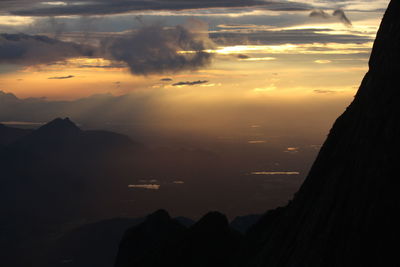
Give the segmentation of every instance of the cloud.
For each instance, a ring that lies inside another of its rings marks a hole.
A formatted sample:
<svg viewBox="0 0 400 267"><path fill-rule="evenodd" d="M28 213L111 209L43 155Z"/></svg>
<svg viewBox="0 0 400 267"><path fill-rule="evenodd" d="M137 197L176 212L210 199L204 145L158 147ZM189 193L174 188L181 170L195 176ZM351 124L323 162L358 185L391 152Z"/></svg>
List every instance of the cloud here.
<svg viewBox="0 0 400 267"><path fill-rule="evenodd" d="M312 8L309 4L282 0L278 1L246 0L177 0L173 1L161 0L127 0L123 1L101 0L84 1L72 0L65 0L66 5L48 5L38 4L38 1L15 1L12 6L4 5L4 8L12 14L27 16L55 16L78 15L95 15L116 14L139 11L162 10L187 10L213 8L228 8L251 7L261 7L267 9L279 11L285 11L308 10Z"/></svg>
<svg viewBox="0 0 400 267"><path fill-rule="evenodd" d="M69 76L62 76L50 77L47 79L68 79L76 77L72 75L67 75Z"/></svg>
<svg viewBox="0 0 400 267"><path fill-rule="evenodd" d="M249 31L214 32L210 34L210 38L219 45L235 45L242 44L247 45L251 44L260 45L266 44L267 45L296 44L330 43L340 43L344 44L353 43L367 43L373 41L373 38L369 36L361 35L350 33L347 34L343 33L337 34L331 32L334 30L327 28L304 28L302 29L290 29L274 30L256 29Z"/></svg>
<svg viewBox="0 0 400 267"><path fill-rule="evenodd" d="M247 55L243 54L239 54L238 53L237 58L242 59L246 59L251 58Z"/></svg>
<svg viewBox="0 0 400 267"><path fill-rule="evenodd" d="M347 26L352 26L352 24L350 20L348 18L345 13L342 9L338 9L333 12L333 16L338 17L342 23L343 23Z"/></svg>
<svg viewBox="0 0 400 267"><path fill-rule="evenodd" d="M71 42L66 42L44 36L38 35L14 34L0 34L0 63L6 63L26 65L43 64L64 60L73 57L92 57L95 51L91 47Z"/></svg>
<svg viewBox="0 0 400 267"><path fill-rule="evenodd" d="M318 18L322 18L327 19L331 17L329 14L324 11L320 9L315 9L317 10L313 10L309 15L309 17Z"/></svg>
<svg viewBox="0 0 400 267"><path fill-rule="evenodd" d="M133 185L128 185L129 188L136 188L152 190L159 190L161 186L157 184L139 184L135 185L131 184Z"/></svg>
<svg viewBox="0 0 400 267"><path fill-rule="evenodd" d="M330 18L334 17L338 18L341 22L347 26L352 26L352 23L345 13L342 9L337 9L333 11L332 16L320 9L314 9L309 15L309 17L316 18L330 19Z"/></svg>
<svg viewBox="0 0 400 267"><path fill-rule="evenodd" d="M321 94L333 94L337 93L337 91L331 90L323 90L317 89L319 90L314 90L314 93Z"/></svg>
<svg viewBox="0 0 400 267"><path fill-rule="evenodd" d="M209 39L201 34L191 31L186 27L180 25L170 28L166 28L159 26L148 26L144 27L139 30L123 36L113 37L103 40L102 44L102 48L103 57L115 61L126 63L132 73L142 75L161 73L174 73L186 70L195 70L209 64L211 59L211 54L204 51L212 44Z"/></svg>
<svg viewBox="0 0 400 267"><path fill-rule="evenodd" d="M24 65L49 64L75 57L94 57L106 59L112 61L112 66L82 65L81 68L95 68L128 67L132 74L142 75L168 73L174 73L187 70L195 70L210 63L212 55L205 51L213 47L213 43L208 37L206 24L198 20L191 19L187 24L173 27L163 27L159 25L149 26L125 34L100 37L96 40L99 45L88 45L71 42L67 42L45 36L20 34L0 34L0 63L6 63Z"/></svg>
<svg viewBox="0 0 400 267"><path fill-rule="evenodd" d="M189 82L191 81L182 82L174 83L173 86L192 86L202 84L208 83L210 81L204 80L197 80L199 81L195 81Z"/></svg>
<svg viewBox="0 0 400 267"><path fill-rule="evenodd" d="M315 60L314 62L318 64L328 64L332 62L331 60Z"/></svg>
<svg viewBox="0 0 400 267"><path fill-rule="evenodd" d="M163 78L161 79L160 80L160 81L167 82L173 81L173 79L171 78Z"/></svg>

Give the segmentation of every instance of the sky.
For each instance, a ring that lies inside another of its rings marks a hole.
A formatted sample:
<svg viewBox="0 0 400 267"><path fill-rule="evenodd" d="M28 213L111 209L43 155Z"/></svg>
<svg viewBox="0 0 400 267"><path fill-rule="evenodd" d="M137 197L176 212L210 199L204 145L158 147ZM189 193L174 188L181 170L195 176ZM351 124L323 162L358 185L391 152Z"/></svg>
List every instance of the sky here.
<svg viewBox="0 0 400 267"><path fill-rule="evenodd" d="M281 134L288 131L306 135L314 127L320 136L326 133L333 121L352 99L368 66L368 60L373 41L388 0L302 0L296 1L274 0L181 0L169 1L132 0L52 1L0 0L0 99L2 120L45 121L56 115L72 115L78 118L80 112L89 113L97 109L77 104L65 114L49 111L47 106L64 101L81 103L88 99L95 102L116 101L122 97L131 100L112 106L100 106L110 114L109 122L121 117L134 121L142 120L152 125L165 128L184 127L192 130L233 129L236 123L255 125L264 122ZM35 108L17 108L15 102L31 105L35 101ZM48 116L32 116L39 110Z"/></svg>

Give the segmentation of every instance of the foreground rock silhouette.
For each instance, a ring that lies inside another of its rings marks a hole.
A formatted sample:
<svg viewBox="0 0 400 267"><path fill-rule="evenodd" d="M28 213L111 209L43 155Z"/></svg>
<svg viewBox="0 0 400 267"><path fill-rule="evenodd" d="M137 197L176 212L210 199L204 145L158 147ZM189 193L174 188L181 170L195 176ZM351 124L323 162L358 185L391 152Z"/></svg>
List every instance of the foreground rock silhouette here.
<svg viewBox="0 0 400 267"><path fill-rule="evenodd" d="M400 1L392 0L384 17L375 42L369 65L369 69L353 102L342 115L337 119L308 176L302 187L288 206L267 213L248 231L242 244L241 253L230 254L222 266L315 267L400 266L398 255L400 232L400 222L398 214L400 210L400 177L398 173L400 124ZM159 263L153 259L145 264L125 265L127 266L213 266L199 260L197 265L194 259L185 263L176 264L173 260ZM217 235L210 235L207 244L212 245ZM180 251L184 251L181 245L177 245ZM156 257L160 253L153 253Z"/></svg>

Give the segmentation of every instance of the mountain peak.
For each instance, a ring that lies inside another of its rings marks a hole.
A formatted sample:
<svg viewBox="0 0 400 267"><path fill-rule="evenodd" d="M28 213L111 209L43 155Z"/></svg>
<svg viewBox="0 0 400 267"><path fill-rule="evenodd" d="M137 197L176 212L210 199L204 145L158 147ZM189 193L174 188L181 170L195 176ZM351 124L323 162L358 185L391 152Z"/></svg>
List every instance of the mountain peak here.
<svg viewBox="0 0 400 267"><path fill-rule="evenodd" d="M220 212L212 211L213 212L209 212L200 219L192 228L198 231L216 231L225 230L229 228L229 222L226 216Z"/></svg>
<svg viewBox="0 0 400 267"><path fill-rule="evenodd" d="M67 117L68 118L61 119L63 118L57 118L46 124L38 129L38 132L42 132L44 131L53 133L64 134L69 134L80 133L81 129Z"/></svg>
<svg viewBox="0 0 400 267"><path fill-rule="evenodd" d="M162 209L160 209L151 214L147 216L147 220L150 221L161 221L166 222L170 220L171 220L171 218L168 212Z"/></svg>

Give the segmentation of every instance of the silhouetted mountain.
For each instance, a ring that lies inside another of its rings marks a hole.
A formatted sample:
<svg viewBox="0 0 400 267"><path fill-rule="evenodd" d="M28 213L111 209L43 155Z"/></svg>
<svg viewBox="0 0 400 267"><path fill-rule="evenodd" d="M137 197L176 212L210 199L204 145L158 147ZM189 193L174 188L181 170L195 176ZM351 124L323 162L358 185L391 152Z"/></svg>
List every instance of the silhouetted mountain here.
<svg viewBox="0 0 400 267"><path fill-rule="evenodd" d="M195 224L186 231L185 235L172 246L169 246L167 250L163 250L152 264L143 266L161 266L164 262L169 266L206 266L210 267L217 266L233 266L235 263L235 259L233 256L239 252L241 247L242 235L238 232L230 228L227 218L224 215L217 212L209 212Z"/></svg>
<svg viewBox="0 0 400 267"><path fill-rule="evenodd" d="M172 240L178 239L182 236L186 229L187 228L177 221L171 218L167 212L163 210L159 210L154 213L149 215L143 223L128 230L125 234L121 242L115 266L119 267L138 266L145 266L142 264L146 264L151 260L152 254L156 253L160 250L162 250L167 247L167 244L173 242Z"/></svg>
<svg viewBox="0 0 400 267"><path fill-rule="evenodd" d="M252 215L241 216L235 217L233 221L230 223L230 227L242 233L243 234L247 232L250 227L257 223L262 216L261 214L250 214Z"/></svg>
<svg viewBox="0 0 400 267"><path fill-rule="evenodd" d="M15 128L6 126L2 124L0 124L0 145L8 145L14 142L20 138L24 136L25 136L31 132L31 130Z"/></svg>
<svg viewBox="0 0 400 267"><path fill-rule="evenodd" d="M29 149L35 152L46 150L61 152L70 152L74 149L80 152L98 152L98 150L107 148L113 150L131 148L135 145L140 146L134 143L129 137L123 135L105 131L83 131L68 118L63 119L57 118L18 140L11 146L14 148L26 151Z"/></svg>
<svg viewBox="0 0 400 267"><path fill-rule="evenodd" d="M3 134L7 130L7 145L0 145L0 181L2 185L0 189L0 211L3 215L0 227L0 233L3 238L4 243L14 242L24 249L12 249L7 253L10 257L15 266L43 266L48 245L48 240L52 233L59 233L58 229L62 229L62 225L68 222L82 220L82 218L100 218L105 217L119 206L123 197L128 193L127 187L130 176L136 167L135 160L142 150L142 146L134 142L126 136L104 131L83 131L68 119L56 119L35 130L27 131L1 126Z"/></svg>
<svg viewBox="0 0 400 267"><path fill-rule="evenodd" d="M168 215L165 211L159 211L154 214L150 215L146 222L134 228L126 234L121 244L116 266L175 266L179 267L190 266L233 266L235 253L239 252L242 239L241 234L230 228L227 218L223 215L217 212L210 212L189 228L178 226L175 221L170 219Z"/></svg>
<svg viewBox="0 0 400 267"><path fill-rule="evenodd" d="M188 228L189 227L190 227L196 223L195 221L189 218L184 217L180 216L175 218L174 219L184 226Z"/></svg>
<svg viewBox="0 0 400 267"><path fill-rule="evenodd" d="M392 0L384 17L375 42L370 61L370 67L353 102L341 116L337 119L308 176L295 198L285 207L267 212L249 230L243 242L229 230L227 222L221 214L211 213L187 230L181 239L162 252L154 253L148 264L130 264L124 266L211 266L282 267L334 267L399 266L398 243L400 236L399 220L400 200L398 194L400 183L397 167L398 159L400 128L400 106L398 102L400 95L400 1ZM134 241L135 235L129 236ZM240 243L241 250L236 250Z"/></svg>

